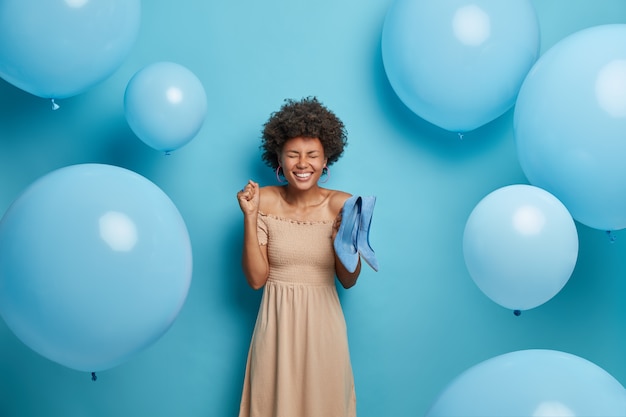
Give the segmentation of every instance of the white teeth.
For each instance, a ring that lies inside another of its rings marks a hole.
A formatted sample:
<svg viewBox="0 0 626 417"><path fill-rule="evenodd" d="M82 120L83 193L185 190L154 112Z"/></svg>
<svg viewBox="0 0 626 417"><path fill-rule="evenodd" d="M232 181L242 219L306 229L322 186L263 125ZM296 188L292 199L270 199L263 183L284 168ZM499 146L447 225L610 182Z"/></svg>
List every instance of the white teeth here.
<svg viewBox="0 0 626 417"><path fill-rule="evenodd" d="M307 178L311 176L311 174L309 173L296 173L295 175L299 178Z"/></svg>

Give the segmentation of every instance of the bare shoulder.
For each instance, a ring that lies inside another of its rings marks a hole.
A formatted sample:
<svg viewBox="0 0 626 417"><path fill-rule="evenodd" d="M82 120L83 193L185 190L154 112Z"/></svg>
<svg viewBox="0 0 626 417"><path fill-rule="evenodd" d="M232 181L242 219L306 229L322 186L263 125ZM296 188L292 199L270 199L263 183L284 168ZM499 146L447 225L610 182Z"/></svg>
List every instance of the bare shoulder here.
<svg viewBox="0 0 626 417"><path fill-rule="evenodd" d="M343 191L337 190L330 190L329 202L329 206L333 213L339 213L343 207L344 203L348 199L352 196L351 194Z"/></svg>
<svg viewBox="0 0 626 417"><path fill-rule="evenodd" d="M281 187L277 186L265 186L259 188L259 210L265 213L273 212L276 205L280 197L279 191Z"/></svg>

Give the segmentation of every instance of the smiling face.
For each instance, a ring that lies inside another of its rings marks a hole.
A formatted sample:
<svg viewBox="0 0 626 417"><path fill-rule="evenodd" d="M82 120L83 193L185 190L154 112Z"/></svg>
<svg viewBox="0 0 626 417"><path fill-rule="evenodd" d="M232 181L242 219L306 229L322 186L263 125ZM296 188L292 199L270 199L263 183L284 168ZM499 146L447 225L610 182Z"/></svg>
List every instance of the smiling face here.
<svg viewBox="0 0 626 417"><path fill-rule="evenodd" d="M321 141L316 138L297 137L286 141L279 156L279 161L284 173L284 175L289 184L300 189L307 189L317 184L327 163L327 159Z"/></svg>

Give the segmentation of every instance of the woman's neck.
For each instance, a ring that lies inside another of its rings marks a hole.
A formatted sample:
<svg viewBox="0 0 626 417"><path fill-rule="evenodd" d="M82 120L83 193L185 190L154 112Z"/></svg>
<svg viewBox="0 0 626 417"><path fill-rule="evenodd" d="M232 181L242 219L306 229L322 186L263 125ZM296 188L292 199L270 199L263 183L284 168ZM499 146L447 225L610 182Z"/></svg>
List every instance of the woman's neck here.
<svg viewBox="0 0 626 417"><path fill-rule="evenodd" d="M281 190L280 194L284 203L291 208L298 210L306 210L306 209L318 207L324 204L328 198L329 194L328 190L322 188L317 186L307 190L298 190L286 185Z"/></svg>

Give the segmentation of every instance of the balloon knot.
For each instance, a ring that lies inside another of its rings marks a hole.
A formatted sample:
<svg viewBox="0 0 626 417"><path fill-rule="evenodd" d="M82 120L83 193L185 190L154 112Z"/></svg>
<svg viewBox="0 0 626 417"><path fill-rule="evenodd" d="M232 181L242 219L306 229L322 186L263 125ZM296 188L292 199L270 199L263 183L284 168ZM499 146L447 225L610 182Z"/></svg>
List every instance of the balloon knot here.
<svg viewBox="0 0 626 417"><path fill-rule="evenodd" d="M60 108L60 106L56 103L54 99L51 99L52 107L53 110L56 110Z"/></svg>
<svg viewBox="0 0 626 417"><path fill-rule="evenodd" d="M92 371L91 376L92 381L94 381L94 383L97 379L96 373L94 371L93 373Z"/></svg>
<svg viewBox="0 0 626 417"><path fill-rule="evenodd" d="M607 230L606 233L608 237L610 242L613 243L615 242L616 238L615 234L610 230Z"/></svg>
<svg viewBox="0 0 626 417"><path fill-rule="evenodd" d="M459 132L458 135L459 139L462 140L463 140L464 135L463 134Z"/></svg>
<svg viewBox="0 0 626 417"><path fill-rule="evenodd" d="M514 310L514 312L513 312L515 316L519 316L521 315L521 311L519 310Z"/></svg>

